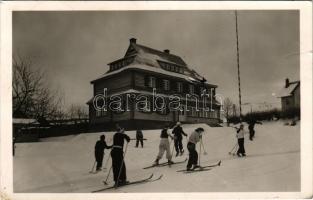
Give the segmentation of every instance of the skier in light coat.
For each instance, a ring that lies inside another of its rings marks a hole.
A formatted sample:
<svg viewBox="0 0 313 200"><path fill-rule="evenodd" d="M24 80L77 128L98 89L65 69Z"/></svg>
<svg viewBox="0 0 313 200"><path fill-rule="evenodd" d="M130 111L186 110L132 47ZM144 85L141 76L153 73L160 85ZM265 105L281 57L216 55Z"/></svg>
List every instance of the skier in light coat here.
<svg viewBox="0 0 313 200"><path fill-rule="evenodd" d="M161 138L159 145L159 152L155 161L154 164L157 165L159 164L159 160L163 157L164 152L166 151L166 157L168 160L168 164L173 164L172 159L171 161L172 157L170 150L170 145L168 137L170 137L172 140L173 138L174 137L169 134L168 133L168 126L166 126L161 132L160 138Z"/></svg>
<svg viewBox="0 0 313 200"><path fill-rule="evenodd" d="M237 129L237 133L236 136L238 141L238 145L239 147L237 152L237 156L239 157L246 156L245 152L244 143L244 136L245 132L244 130L244 126L245 125L241 124L239 129Z"/></svg>
<svg viewBox="0 0 313 200"><path fill-rule="evenodd" d="M202 133L204 132L204 129L200 127L199 127L190 135L189 140L187 146L187 148L189 152L189 158L187 166L187 171L193 170L196 168L200 167L198 164L198 154L196 150L196 144L200 141L202 137Z"/></svg>

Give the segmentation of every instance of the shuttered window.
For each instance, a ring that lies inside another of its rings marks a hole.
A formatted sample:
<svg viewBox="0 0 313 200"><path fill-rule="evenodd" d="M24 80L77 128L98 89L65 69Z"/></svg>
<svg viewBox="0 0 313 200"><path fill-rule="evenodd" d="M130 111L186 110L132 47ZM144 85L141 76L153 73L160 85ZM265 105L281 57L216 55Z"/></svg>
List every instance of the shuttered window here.
<svg viewBox="0 0 313 200"><path fill-rule="evenodd" d="M157 87L156 86L156 78L151 76L146 76L145 79L145 86L153 88Z"/></svg>
<svg viewBox="0 0 313 200"><path fill-rule="evenodd" d="M167 91L170 90L170 81L168 80L163 80L163 89Z"/></svg>
<svg viewBox="0 0 313 200"><path fill-rule="evenodd" d="M181 82L177 82L177 92L182 93L183 91L183 84Z"/></svg>
<svg viewBox="0 0 313 200"><path fill-rule="evenodd" d="M194 86L193 85L189 85L189 92L190 94L194 94Z"/></svg>

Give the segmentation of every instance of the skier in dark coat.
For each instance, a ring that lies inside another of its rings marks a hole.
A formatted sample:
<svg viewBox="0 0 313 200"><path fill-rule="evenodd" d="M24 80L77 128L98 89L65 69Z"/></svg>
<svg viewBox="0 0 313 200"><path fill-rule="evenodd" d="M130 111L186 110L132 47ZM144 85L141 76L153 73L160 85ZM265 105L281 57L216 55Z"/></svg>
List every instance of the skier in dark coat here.
<svg viewBox="0 0 313 200"><path fill-rule="evenodd" d="M198 154L196 150L196 144L201 140L202 134L204 131L204 129L200 127L199 127L190 135L189 140L187 146L187 148L189 152L189 158L187 166L187 171L193 170L196 168L200 167L198 164ZM193 169L192 167L193 165Z"/></svg>
<svg viewBox="0 0 313 200"><path fill-rule="evenodd" d="M137 130L136 133L136 149L138 147L139 143L140 142L143 149L143 134L141 130Z"/></svg>
<svg viewBox="0 0 313 200"><path fill-rule="evenodd" d="M179 154L180 152L181 156L184 152L183 146L182 143L182 135L186 136L187 138L187 135L183 130L181 126L180 127L181 123L179 122L177 122L176 127L173 129L172 134L174 134L174 141L176 153L176 158Z"/></svg>
<svg viewBox="0 0 313 200"><path fill-rule="evenodd" d="M251 118L248 122L249 135L249 139L252 141L255 135L255 131L254 128L255 124L262 124L261 122L257 121L256 120L252 118L252 120Z"/></svg>
<svg viewBox="0 0 313 200"><path fill-rule="evenodd" d="M108 149L112 148L112 146L108 146L105 141L105 137L106 136L102 135L100 136L100 140L97 141L95 147L95 158L97 163L96 170L96 171L100 171L102 167L102 165L104 154L104 149Z"/></svg>
<svg viewBox="0 0 313 200"><path fill-rule="evenodd" d="M123 150L124 142L125 139L128 143L130 141L130 137L124 133L124 129L119 128L117 132L117 133L114 134L113 139L113 147L111 153L112 161L113 175L116 187L117 186L127 184L126 170L126 166L124 160L124 154Z"/></svg>

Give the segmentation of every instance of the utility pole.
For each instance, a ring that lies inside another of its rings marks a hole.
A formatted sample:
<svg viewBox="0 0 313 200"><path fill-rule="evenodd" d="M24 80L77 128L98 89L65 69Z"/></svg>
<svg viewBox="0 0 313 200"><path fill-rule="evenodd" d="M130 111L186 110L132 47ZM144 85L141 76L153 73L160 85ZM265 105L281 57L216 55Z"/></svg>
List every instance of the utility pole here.
<svg viewBox="0 0 313 200"><path fill-rule="evenodd" d="M240 123L242 118L241 99L241 93L240 76L240 68L239 51L239 47L238 30L237 14L237 10L235 10L236 31L236 38L237 60L237 66L238 80L239 96L239 113Z"/></svg>

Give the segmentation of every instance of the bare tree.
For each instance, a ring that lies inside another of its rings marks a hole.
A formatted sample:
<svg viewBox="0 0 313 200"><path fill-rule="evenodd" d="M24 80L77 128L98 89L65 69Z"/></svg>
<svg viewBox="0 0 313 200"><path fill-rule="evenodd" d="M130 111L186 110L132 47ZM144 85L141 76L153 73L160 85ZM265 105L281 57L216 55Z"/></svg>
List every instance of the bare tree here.
<svg viewBox="0 0 313 200"><path fill-rule="evenodd" d="M68 112L68 114L69 118L74 119L79 119L88 118L88 114L87 107L82 106L82 105L73 104L69 107Z"/></svg>
<svg viewBox="0 0 313 200"><path fill-rule="evenodd" d="M13 88L13 117L30 117L38 119L42 118L45 119L54 119L57 114L60 114L61 110L60 109L61 98L56 91L50 90L45 81L45 76L43 72L39 70L34 70L31 66L35 64L28 58L23 58L16 56L13 59L13 80L12 84Z"/></svg>
<svg viewBox="0 0 313 200"><path fill-rule="evenodd" d="M233 104L231 100L229 99L231 98L226 98L223 103L223 108L225 115L226 119L228 120L232 113L232 108Z"/></svg>

